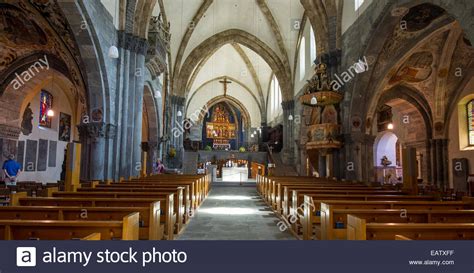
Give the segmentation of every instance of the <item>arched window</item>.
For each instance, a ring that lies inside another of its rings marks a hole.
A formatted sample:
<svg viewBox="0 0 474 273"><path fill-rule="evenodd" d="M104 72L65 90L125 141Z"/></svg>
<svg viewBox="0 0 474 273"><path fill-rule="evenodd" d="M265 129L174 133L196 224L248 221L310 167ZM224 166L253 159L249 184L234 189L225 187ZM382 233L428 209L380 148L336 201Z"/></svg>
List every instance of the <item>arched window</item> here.
<svg viewBox="0 0 474 273"><path fill-rule="evenodd" d="M365 0L355 0L355 10L357 11L362 5L364 1Z"/></svg>
<svg viewBox="0 0 474 273"><path fill-rule="evenodd" d="M282 99L281 90L278 80L275 75L273 76L270 87L269 102L269 115L270 119L276 117L280 114L281 108Z"/></svg>
<svg viewBox="0 0 474 273"><path fill-rule="evenodd" d="M310 26L310 57L312 62L314 62L316 60L317 56L316 39L315 38L314 31L312 26Z"/></svg>
<svg viewBox="0 0 474 273"><path fill-rule="evenodd" d="M302 37L300 46L299 57L299 64L300 80L302 80L305 78L306 60L306 44L305 37Z"/></svg>
<svg viewBox="0 0 474 273"><path fill-rule="evenodd" d="M39 125L47 128L51 128L51 123L52 119L50 115L48 115L48 111L52 110L53 104L53 96L48 92L44 90L42 90L40 96L40 104Z"/></svg>
<svg viewBox="0 0 474 273"><path fill-rule="evenodd" d="M474 146L474 99L467 103L466 109L467 113L467 120L468 124L467 128L468 136L468 145L470 146Z"/></svg>

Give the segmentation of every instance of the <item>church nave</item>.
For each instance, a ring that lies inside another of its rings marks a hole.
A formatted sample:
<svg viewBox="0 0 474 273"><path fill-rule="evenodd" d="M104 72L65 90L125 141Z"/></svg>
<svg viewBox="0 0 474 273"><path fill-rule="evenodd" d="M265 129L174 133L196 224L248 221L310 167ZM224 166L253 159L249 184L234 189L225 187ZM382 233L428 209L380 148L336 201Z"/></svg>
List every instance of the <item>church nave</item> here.
<svg viewBox="0 0 474 273"><path fill-rule="evenodd" d="M277 224L280 221L272 210L268 207L257 193L254 187L244 186L213 186L212 190L197 212L191 219L184 231L178 238L178 240L294 240L295 238L287 231L281 232Z"/></svg>

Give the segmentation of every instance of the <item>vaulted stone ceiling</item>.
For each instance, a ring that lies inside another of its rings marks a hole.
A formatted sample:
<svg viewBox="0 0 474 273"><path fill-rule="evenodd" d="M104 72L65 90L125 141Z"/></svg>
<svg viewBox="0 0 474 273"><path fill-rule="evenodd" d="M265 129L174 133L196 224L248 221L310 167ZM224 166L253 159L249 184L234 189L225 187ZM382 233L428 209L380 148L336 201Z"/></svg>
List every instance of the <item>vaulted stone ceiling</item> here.
<svg viewBox="0 0 474 273"><path fill-rule="evenodd" d="M207 40L220 33L231 30L243 31L257 38L276 55L271 57L282 65L281 69L291 80L291 76L299 31L293 28L294 20L301 20L304 10L299 0L166 0L162 0L155 8L153 15L157 16L160 12L164 14L171 26L171 51L172 81L177 82L183 68L190 69L185 65L192 52ZM257 106L259 111L265 108L271 77L274 72L269 64L261 57L262 53L252 49L240 43L230 41L222 45L212 49L211 53L198 62L185 84L176 86L187 88L183 94L187 95L188 102L200 90L225 76L235 83L229 85L230 92L234 89L241 89L248 93L243 104ZM223 94L223 84L215 84L219 88L215 93L215 97Z"/></svg>

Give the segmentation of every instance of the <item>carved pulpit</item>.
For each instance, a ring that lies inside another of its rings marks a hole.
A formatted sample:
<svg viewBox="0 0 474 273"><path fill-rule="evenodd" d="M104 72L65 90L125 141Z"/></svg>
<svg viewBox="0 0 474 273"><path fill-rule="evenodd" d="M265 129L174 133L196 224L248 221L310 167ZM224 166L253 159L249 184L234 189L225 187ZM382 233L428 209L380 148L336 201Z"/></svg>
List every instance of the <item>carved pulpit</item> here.
<svg viewBox="0 0 474 273"><path fill-rule="evenodd" d="M340 129L338 109L343 97L342 93L334 89L328 76L326 64L320 63L316 66L314 76L308 82L306 86L304 95L300 97L300 101L306 109L306 113L311 112L310 117L308 121L306 149L311 163L315 170L320 170L322 166L326 171L325 176L333 176L334 172L333 161L333 155L334 151L342 146L340 139Z"/></svg>

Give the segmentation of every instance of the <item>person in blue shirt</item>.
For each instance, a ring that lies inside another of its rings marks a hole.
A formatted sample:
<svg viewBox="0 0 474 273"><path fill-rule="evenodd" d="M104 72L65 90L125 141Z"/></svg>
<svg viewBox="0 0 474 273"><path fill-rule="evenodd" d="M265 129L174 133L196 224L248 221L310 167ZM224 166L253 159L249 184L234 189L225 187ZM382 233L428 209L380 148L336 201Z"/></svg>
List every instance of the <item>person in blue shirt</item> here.
<svg viewBox="0 0 474 273"><path fill-rule="evenodd" d="M5 177L4 182L8 185L16 185L16 181L18 176L20 173L21 167L19 163L14 160L14 156L9 154L8 159L8 160L3 163L3 167L2 168L4 172Z"/></svg>

